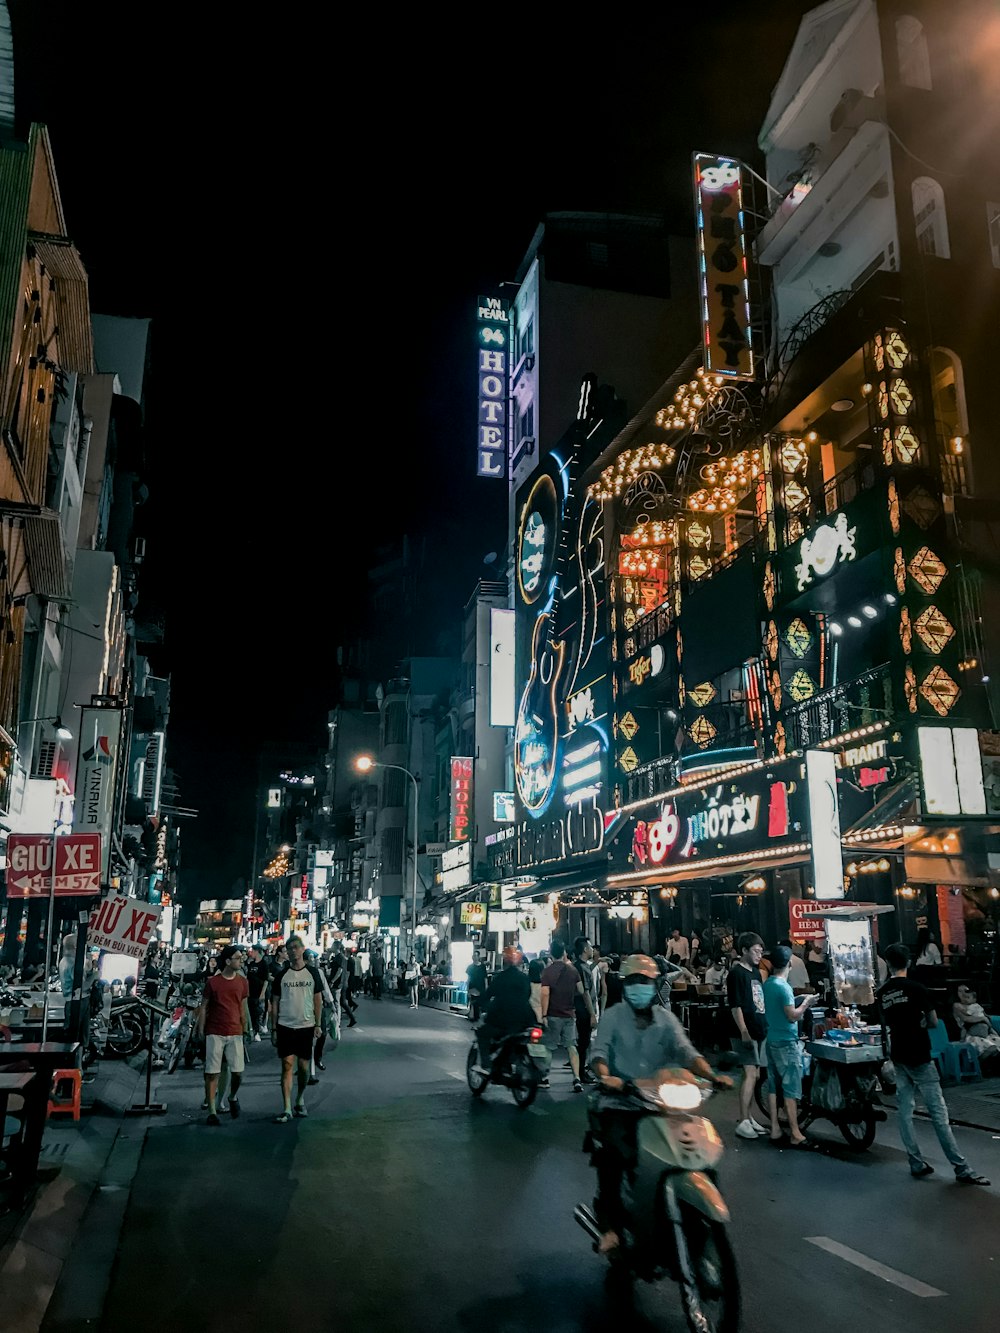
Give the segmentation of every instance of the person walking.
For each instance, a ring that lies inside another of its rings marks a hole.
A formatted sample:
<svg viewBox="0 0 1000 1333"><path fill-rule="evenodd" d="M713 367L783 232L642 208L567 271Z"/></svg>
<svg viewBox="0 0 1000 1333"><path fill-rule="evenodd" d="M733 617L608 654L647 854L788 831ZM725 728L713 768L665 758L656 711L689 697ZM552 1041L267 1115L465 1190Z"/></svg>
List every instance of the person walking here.
<svg viewBox="0 0 1000 1333"><path fill-rule="evenodd" d="M323 983L318 969L306 963L304 941L297 935L291 935L286 943L290 961L275 978L271 994L271 1022L272 1042L275 1046L282 1065L281 1081L283 1110L275 1119L275 1123L287 1123L294 1117L304 1117L308 1114L304 1104L305 1090L309 1083L313 1044L322 1034ZM297 1095L293 1106L292 1095L293 1076L297 1081Z"/></svg>
<svg viewBox="0 0 1000 1333"><path fill-rule="evenodd" d="M923 985L906 977L911 957L908 947L897 942L884 950L891 976L877 992L877 999L889 1034L890 1056L896 1072L897 1114L900 1137L907 1154L911 1175L918 1180L933 1174L934 1167L924 1158L914 1132L915 1093L919 1091L942 1150L954 1169L956 1179L960 1184L988 1186L991 1182L972 1168L961 1152L950 1127L948 1110L941 1088L939 1074L932 1058L928 1031L939 1024L931 994Z"/></svg>
<svg viewBox="0 0 1000 1333"><path fill-rule="evenodd" d="M736 1135L745 1140L768 1135L769 1131L751 1118L751 1107L759 1068L767 1064L764 1046L767 1030L762 978L759 965L763 954L763 940L756 933L746 932L739 936L736 945L739 957L730 969L727 981L727 1000L735 1032L730 1045L744 1068L739 1093L739 1111Z"/></svg>
<svg viewBox="0 0 1000 1333"><path fill-rule="evenodd" d="M768 1104L770 1123L770 1140L773 1146L789 1146L798 1150L817 1147L800 1129L798 1121L798 1106L802 1093L802 1057L798 1036L798 1023L817 996L807 994L797 1005L789 978L792 953L791 945L778 944L771 954L772 973L763 985L767 1032L765 1046L768 1074ZM779 1089L783 1097L789 1130L788 1138L782 1133L778 1118L778 1101Z"/></svg>
<svg viewBox="0 0 1000 1333"><path fill-rule="evenodd" d="M551 951L552 960L541 976L541 997L542 1023L545 1030L545 1043L553 1055L561 1046L566 1049L573 1076L573 1092L578 1093L583 1091L576 1035L576 1001L585 996L582 979L576 968L565 960L566 947L564 941L552 940ZM539 1086L548 1087L548 1079L544 1078Z"/></svg>
<svg viewBox="0 0 1000 1333"><path fill-rule="evenodd" d="M404 975L404 979L409 993L410 1008L419 1008L420 969L414 956L411 952Z"/></svg>
<svg viewBox="0 0 1000 1333"><path fill-rule="evenodd" d="M253 1034L253 1042L261 1041L261 1029L265 1025L266 1013L266 995L270 977L268 965L264 955L264 949L258 944L250 946L245 972L249 990L248 1002Z"/></svg>
<svg viewBox="0 0 1000 1333"><path fill-rule="evenodd" d="M377 948L372 957L370 970L371 974L372 995L375 1000L381 1000L383 982L385 975L385 961L381 949Z"/></svg>
<svg viewBox="0 0 1000 1333"><path fill-rule="evenodd" d="M576 996L575 1006L577 1050L580 1078L585 1082L596 1082L595 1078L588 1066L588 1055L593 1029L597 1021L594 1000L594 983L591 965L592 947L586 936L578 936L574 942L574 964L583 986L583 993Z"/></svg>
<svg viewBox="0 0 1000 1333"><path fill-rule="evenodd" d="M229 1110L233 1120L239 1117L241 1107L237 1096L245 1064L244 1036L249 1035L251 1026L248 1004L249 986L242 972L244 953L238 945L227 945L220 955L221 970L207 979L196 1021L196 1031L205 1039L205 1056L204 1075L208 1115L207 1124L215 1127L221 1124L216 1106L219 1079L224 1058L230 1073Z"/></svg>
<svg viewBox="0 0 1000 1333"><path fill-rule="evenodd" d="M316 1071L325 1072L326 1067L322 1060L329 1029L335 1010L334 994L325 971L320 965L317 953L312 949L306 949L304 953L306 964L317 970L321 980L323 992L323 1000L321 1020L321 1033L315 1040L308 1083L311 1086L319 1083ZM339 1041L339 1027L337 1031Z"/></svg>
<svg viewBox="0 0 1000 1333"><path fill-rule="evenodd" d="M340 995L340 1001L342 1014L347 1017L349 1028L358 1024L355 1014L358 1007L358 1003L354 996L354 982L356 970L356 961L353 954L343 954L343 971Z"/></svg>

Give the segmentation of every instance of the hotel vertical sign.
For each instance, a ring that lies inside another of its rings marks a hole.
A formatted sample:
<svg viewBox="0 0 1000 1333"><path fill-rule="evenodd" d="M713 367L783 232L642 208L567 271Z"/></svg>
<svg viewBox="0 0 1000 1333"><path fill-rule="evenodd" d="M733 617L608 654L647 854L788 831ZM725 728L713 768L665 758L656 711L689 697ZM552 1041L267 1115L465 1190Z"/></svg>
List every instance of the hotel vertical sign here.
<svg viewBox="0 0 1000 1333"><path fill-rule="evenodd" d="M115 785L122 730L122 711L116 708L84 707L80 709L80 734L76 778L74 817L74 829L78 832L99 833L101 837L101 884L108 884Z"/></svg>
<svg viewBox="0 0 1000 1333"><path fill-rule="evenodd" d="M477 315L478 422L477 427L477 476L504 479L506 474L505 462L508 384L509 324L507 303L499 297L479 297Z"/></svg>
<svg viewBox="0 0 1000 1333"><path fill-rule="evenodd" d="M449 840L454 843L468 841L471 835L473 778L473 758L469 756L451 756L451 787Z"/></svg>
<svg viewBox="0 0 1000 1333"><path fill-rule="evenodd" d="M742 171L739 163L727 158L696 153L694 157L694 180L704 364L706 372L732 379L753 379L754 369L751 335L747 259L742 192Z"/></svg>

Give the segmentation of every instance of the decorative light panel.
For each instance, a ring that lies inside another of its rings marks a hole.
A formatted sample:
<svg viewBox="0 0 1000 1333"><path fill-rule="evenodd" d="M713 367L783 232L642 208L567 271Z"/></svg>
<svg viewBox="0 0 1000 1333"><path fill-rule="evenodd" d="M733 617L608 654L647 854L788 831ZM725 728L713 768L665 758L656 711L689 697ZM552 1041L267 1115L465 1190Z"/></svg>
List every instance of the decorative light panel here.
<svg viewBox="0 0 1000 1333"><path fill-rule="evenodd" d="M916 679L912 666L907 665L905 669L904 678L904 691L910 713L916 713L918 704Z"/></svg>
<svg viewBox="0 0 1000 1333"><path fill-rule="evenodd" d="M701 488L689 497L687 503L689 508L695 512L702 511L709 513L723 513L736 507L738 498L735 491L724 487Z"/></svg>
<svg viewBox="0 0 1000 1333"><path fill-rule="evenodd" d="M936 606L930 605L916 618L915 627L922 642L929 651L935 654L941 653L956 633L955 629L945 615Z"/></svg>
<svg viewBox="0 0 1000 1333"><path fill-rule="evenodd" d="M775 621L769 621L765 639L765 644L768 655L772 662L777 659L779 644L779 638Z"/></svg>
<svg viewBox="0 0 1000 1333"><path fill-rule="evenodd" d="M712 538L712 532L710 527L697 521L693 521L688 524L687 531L688 544L693 547L706 547L710 545Z"/></svg>
<svg viewBox="0 0 1000 1333"><path fill-rule="evenodd" d="M730 457L715 460L702 466L700 470L700 477L710 486L720 486L724 488L748 490L761 473L761 454L759 449L742 451Z"/></svg>
<svg viewBox="0 0 1000 1333"><path fill-rule="evenodd" d="M633 608L630 606L625 609L623 616L623 623L626 631L631 631L637 622L638 618Z"/></svg>
<svg viewBox="0 0 1000 1333"><path fill-rule="evenodd" d="M902 595L906 589L906 567L901 547L897 547L894 553L893 568L894 576L898 593Z"/></svg>
<svg viewBox="0 0 1000 1333"><path fill-rule="evenodd" d="M894 379L890 382L889 393L890 402L893 410L896 414L903 416L908 414L914 403L914 395L905 379L901 378Z"/></svg>
<svg viewBox="0 0 1000 1333"><path fill-rule="evenodd" d="M705 707L715 699L717 692L714 686L711 682L705 681L691 688L689 692L689 696L694 703L699 707Z"/></svg>
<svg viewBox="0 0 1000 1333"><path fill-rule="evenodd" d="M617 729L620 734L624 736L627 741L631 741L639 729L637 721L630 710L619 720Z"/></svg>
<svg viewBox="0 0 1000 1333"><path fill-rule="evenodd" d="M808 447L805 440L796 438L789 438L782 441L779 447L778 454L780 464L783 472L787 475L793 475L805 471L808 461Z"/></svg>
<svg viewBox="0 0 1000 1333"><path fill-rule="evenodd" d="M908 609L905 606L901 608L899 630L900 637L903 650L906 655L910 654L912 647L912 626Z"/></svg>
<svg viewBox="0 0 1000 1333"><path fill-rule="evenodd" d="M636 525L628 536L632 544L639 547L663 546L675 540L676 528L675 523L657 519L651 519L644 514L637 521Z"/></svg>
<svg viewBox="0 0 1000 1333"><path fill-rule="evenodd" d="M793 654L800 659L804 657L812 642L812 635L807 626L800 617L796 617L788 627L785 633L785 640Z"/></svg>
<svg viewBox="0 0 1000 1333"><path fill-rule="evenodd" d="M920 692L940 716L946 716L953 708L961 693L960 688L942 667L936 664L920 684Z"/></svg>
<svg viewBox="0 0 1000 1333"><path fill-rule="evenodd" d="M588 495L592 500L603 501L617 497L626 489L644 472L659 470L671 464L676 456L676 447L664 441L648 443L633 449L624 451L611 465L603 470L599 479L589 486Z"/></svg>
<svg viewBox="0 0 1000 1333"><path fill-rule="evenodd" d="M625 773L631 773L638 765L638 757L633 749L629 746L621 754L618 761L619 765Z"/></svg>
<svg viewBox="0 0 1000 1333"><path fill-rule="evenodd" d="M902 504L902 508L909 518L923 530L927 530L936 520L940 515L941 507L936 497L921 484L917 484L907 495Z"/></svg>
<svg viewBox="0 0 1000 1333"><path fill-rule="evenodd" d="M909 464L913 462L920 450L920 442L912 428L906 424L895 428L892 433L892 447L896 458L900 463ZM889 433L887 429L883 434L883 452L885 452L885 440Z"/></svg>
<svg viewBox="0 0 1000 1333"><path fill-rule="evenodd" d="M717 734L717 729L704 715L700 715L692 724L689 730L690 737L699 747L703 748L712 742Z"/></svg>
<svg viewBox="0 0 1000 1333"><path fill-rule="evenodd" d="M769 611L773 610L776 594L776 578L770 561L766 561L763 580L763 592L767 609Z"/></svg>
<svg viewBox="0 0 1000 1333"><path fill-rule="evenodd" d="M779 757L784 757L786 752L787 744L786 734L783 722L779 720L776 725L774 732L774 740L776 751Z"/></svg>
<svg viewBox="0 0 1000 1333"><path fill-rule="evenodd" d="M782 691L779 673L775 670L772 671L768 688L773 703L776 710L780 710L782 705Z"/></svg>
<svg viewBox="0 0 1000 1333"><path fill-rule="evenodd" d="M690 557L688 564L688 570L690 577L696 581L706 576L713 568L711 559L705 557L700 554L696 553Z"/></svg>
<svg viewBox="0 0 1000 1333"><path fill-rule="evenodd" d="M929 596L934 595L948 573L946 564L925 544L913 557L909 563L909 573L921 589Z"/></svg>
<svg viewBox="0 0 1000 1333"><path fill-rule="evenodd" d="M895 480L890 477L888 487L888 508L891 527L894 536L899 534L900 526L900 504Z"/></svg>
<svg viewBox="0 0 1000 1333"><path fill-rule="evenodd" d="M796 703L802 703L812 697L815 692L815 684L806 671L800 668L793 675L787 685L788 693Z"/></svg>
<svg viewBox="0 0 1000 1333"><path fill-rule="evenodd" d="M786 510L794 514L807 506L809 502L809 494L799 481L790 478L784 482L784 497Z"/></svg>
<svg viewBox="0 0 1000 1333"><path fill-rule="evenodd" d="M699 368L695 379L678 389L671 404L656 413L655 424L662 429L680 429L694 426L703 408L710 402L724 382L722 377L706 374L703 368Z"/></svg>

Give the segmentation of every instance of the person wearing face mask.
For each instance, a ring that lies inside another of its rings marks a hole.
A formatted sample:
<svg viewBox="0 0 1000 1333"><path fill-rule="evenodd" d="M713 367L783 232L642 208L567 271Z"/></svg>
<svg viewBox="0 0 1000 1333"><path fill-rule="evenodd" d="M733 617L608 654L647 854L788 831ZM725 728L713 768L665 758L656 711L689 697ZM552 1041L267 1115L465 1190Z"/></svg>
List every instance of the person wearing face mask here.
<svg viewBox="0 0 1000 1333"><path fill-rule="evenodd" d="M624 1002L610 1007L601 1017L591 1049L591 1068L603 1089L620 1092L627 1080L641 1087L657 1087L666 1082L676 1082L678 1068L708 1080L717 1088L732 1088L732 1079L716 1074L690 1041L678 1019L667 1008L655 1004L659 970L654 958L634 953L620 965ZM590 1108L599 1128L599 1146L593 1154L599 1185L594 1209L603 1234L598 1249L605 1254L618 1246L623 1223L621 1189L624 1172L633 1166L636 1154L636 1113L606 1106L607 1099Z"/></svg>

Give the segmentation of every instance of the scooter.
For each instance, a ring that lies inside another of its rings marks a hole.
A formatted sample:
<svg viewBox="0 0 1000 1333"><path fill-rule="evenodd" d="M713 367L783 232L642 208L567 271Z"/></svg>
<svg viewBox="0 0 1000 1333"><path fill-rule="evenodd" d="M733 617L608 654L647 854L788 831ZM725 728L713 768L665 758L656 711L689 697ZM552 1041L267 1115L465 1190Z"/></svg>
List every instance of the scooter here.
<svg viewBox="0 0 1000 1333"><path fill-rule="evenodd" d="M490 1083L510 1088L515 1102L519 1108L525 1109L535 1100L540 1083L546 1076L551 1057L548 1048L542 1044L543 1028L534 1026L522 1031L507 1035L498 1042L492 1053L491 1067L488 1074L479 1071L479 1041L474 1038L467 1057L466 1070L467 1082L474 1097L481 1097Z"/></svg>
<svg viewBox="0 0 1000 1333"><path fill-rule="evenodd" d="M592 1109L633 1112L638 1116L636 1168L623 1181L622 1194L627 1222L619 1246L608 1254L613 1279L628 1282L637 1277L652 1283L668 1276L679 1284L686 1321L691 1333L735 1333L740 1323L740 1283L729 1231L730 1213L717 1185L716 1172L724 1150L722 1140L707 1116L699 1114L702 1103L711 1095L711 1085L702 1081L665 1084L652 1091L627 1081L620 1093L600 1088L593 1094ZM602 1235L593 1208L580 1203L573 1212L576 1220L597 1245ZM600 1149L600 1118L595 1116L585 1146Z"/></svg>
<svg viewBox="0 0 1000 1333"><path fill-rule="evenodd" d="M142 1006L136 998L124 998L112 1000L105 1047L105 1052L123 1059L136 1053L143 1047L146 1037L146 1017Z"/></svg>

